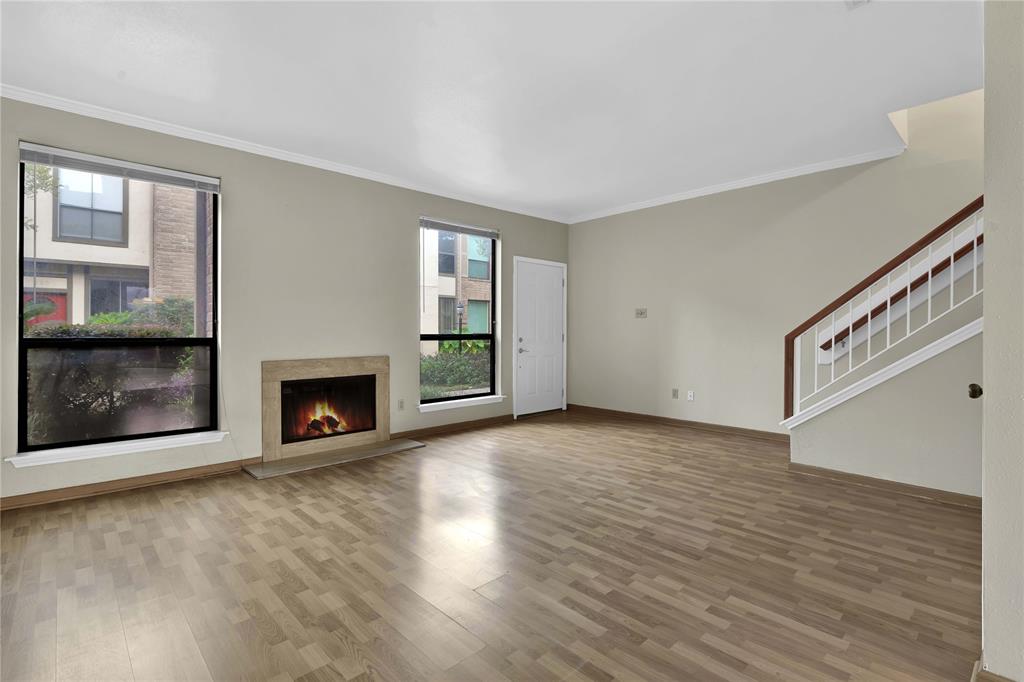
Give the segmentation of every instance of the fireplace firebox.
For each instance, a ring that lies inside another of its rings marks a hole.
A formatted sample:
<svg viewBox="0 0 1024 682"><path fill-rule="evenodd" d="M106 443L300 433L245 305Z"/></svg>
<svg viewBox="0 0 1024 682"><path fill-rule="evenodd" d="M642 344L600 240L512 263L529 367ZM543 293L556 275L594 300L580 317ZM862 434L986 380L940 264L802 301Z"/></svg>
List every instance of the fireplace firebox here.
<svg viewBox="0 0 1024 682"><path fill-rule="evenodd" d="M361 375L282 381L280 385L281 443L286 444L376 430L376 376L372 374Z"/></svg>

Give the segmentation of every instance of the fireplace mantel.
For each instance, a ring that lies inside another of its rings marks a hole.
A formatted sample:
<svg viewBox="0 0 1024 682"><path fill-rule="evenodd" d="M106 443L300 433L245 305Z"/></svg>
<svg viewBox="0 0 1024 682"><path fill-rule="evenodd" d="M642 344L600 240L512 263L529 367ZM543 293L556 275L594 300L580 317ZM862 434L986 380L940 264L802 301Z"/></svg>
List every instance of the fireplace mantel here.
<svg viewBox="0 0 1024 682"><path fill-rule="evenodd" d="M261 366L262 376L262 458L265 463L289 458L340 450L390 440L389 356L364 356L360 357L263 361ZM376 378L376 429L334 437L282 444L281 421L281 383L285 381L367 375L373 374Z"/></svg>

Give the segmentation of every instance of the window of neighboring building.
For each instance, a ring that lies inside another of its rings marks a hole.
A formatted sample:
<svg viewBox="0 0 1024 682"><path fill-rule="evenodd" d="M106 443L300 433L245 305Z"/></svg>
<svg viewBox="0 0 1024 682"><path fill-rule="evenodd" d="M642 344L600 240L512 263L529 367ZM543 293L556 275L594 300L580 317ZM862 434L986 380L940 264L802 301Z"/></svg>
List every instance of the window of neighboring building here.
<svg viewBox="0 0 1024 682"><path fill-rule="evenodd" d="M443 275L454 275L456 267L457 240L457 236L454 232L446 231L437 231L438 258L437 273Z"/></svg>
<svg viewBox="0 0 1024 682"><path fill-rule="evenodd" d="M127 180L123 178L67 169L55 169L55 176L58 187L56 198L57 204L57 218L55 228L55 238L59 240L89 242L111 245L125 245L127 241Z"/></svg>
<svg viewBox="0 0 1024 682"><path fill-rule="evenodd" d="M149 286L147 281L100 278L92 278L90 282L90 315L94 315L106 313L120 313L130 311L133 303L149 297Z"/></svg>
<svg viewBox="0 0 1024 682"><path fill-rule="evenodd" d="M490 240L474 236L467 236L468 272L468 276L475 279L489 279L490 275L491 247Z"/></svg>
<svg viewBox="0 0 1024 682"><path fill-rule="evenodd" d="M495 394L496 281L491 263L498 246L497 234L484 229L459 226L423 218L420 222L421 263L420 300L420 403L429 403ZM459 258L457 244L464 240L470 258Z"/></svg>
<svg viewBox="0 0 1024 682"><path fill-rule="evenodd" d="M216 260L219 180L54 149L22 142L21 147L21 290L19 351L18 452L212 430L217 429ZM125 189L127 181L138 187L147 207L136 214L141 225L138 249L122 249L129 196Z"/></svg>
<svg viewBox="0 0 1024 682"><path fill-rule="evenodd" d="M454 333L458 331L457 326L455 297L450 296L438 296L438 333Z"/></svg>
<svg viewBox="0 0 1024 682"><path fill-rule="evenodd" d="M471 300L468 303L468 329L469 333L487 333L490 321L489 310L489 301Z"/></svg>

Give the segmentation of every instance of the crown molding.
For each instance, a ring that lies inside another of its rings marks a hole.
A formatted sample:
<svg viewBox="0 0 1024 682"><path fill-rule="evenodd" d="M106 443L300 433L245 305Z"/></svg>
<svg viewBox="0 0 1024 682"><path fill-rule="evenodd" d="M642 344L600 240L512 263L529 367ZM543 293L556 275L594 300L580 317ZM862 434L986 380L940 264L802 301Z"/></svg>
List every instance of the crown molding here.
<svg viewBox="0 0 1024 682"><path fill-rule="evenodd" d="M625 204L593 212L579 214L568 219L570 225L620 214L715 194L777 181L894 157L903 153L907 147L905 143L897 146L850 156L774 171L768 173L712 185L642 201Z"/></svg>
<svg viewBox="0 0 1024 682"><path fill-rule="evenodd" d="M0 83L0 97L160 133L328 171L355 177L409 190L438 196L449 199L565 224L566 220L564 215L542 213L517 205L490 201L479 197L454 193L387 174L209 132L48 94L11 85Z"/></svg>

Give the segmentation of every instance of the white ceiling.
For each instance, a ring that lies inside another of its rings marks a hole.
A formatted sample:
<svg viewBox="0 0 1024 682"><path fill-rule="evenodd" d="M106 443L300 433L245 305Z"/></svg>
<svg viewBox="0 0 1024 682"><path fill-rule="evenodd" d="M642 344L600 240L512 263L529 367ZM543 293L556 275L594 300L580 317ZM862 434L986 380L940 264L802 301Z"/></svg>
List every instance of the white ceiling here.
<svg viewBox="0 0 1024 682"><path fill-rule="evenodd" d="M847 2L415 4L255 3L2 3L2 79L5 95L204 139L461 199L567 222L892 155L903 147L886 113L982 87L983 9L978 2L874 2L851 9Z"/></svg>

